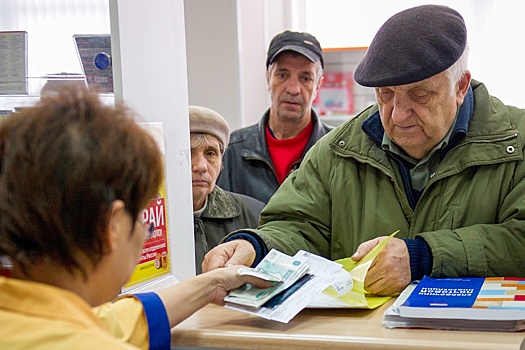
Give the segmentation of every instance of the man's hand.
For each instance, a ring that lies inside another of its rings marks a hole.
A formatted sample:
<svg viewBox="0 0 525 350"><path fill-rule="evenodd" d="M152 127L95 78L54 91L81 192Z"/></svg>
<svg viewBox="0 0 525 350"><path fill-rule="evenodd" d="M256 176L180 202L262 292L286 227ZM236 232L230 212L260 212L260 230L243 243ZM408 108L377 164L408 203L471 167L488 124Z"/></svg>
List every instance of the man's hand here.
<svg viewBox="0 0 525 350"><path fill-rule="evenodd" d="M232 241L218 245L208 252L205 256L202 265L202 271L205 272L210 271L214 269L231 265L240 265L251 266L256 256L255 250L252 245L247 240L237 239Z"/></svg>
<svg viewBox="0 0 525 350"><path fill-rule="evenodd" d="M368 292L379 295L390 295L400 293L411 281L410 259L407 247L403 240L396 238L392 238L378 254L369 268L364 283L364 287ZM353 260L359 260L364 257L367 253L387 237L376 238L362 243L352 257Z"/></svg>

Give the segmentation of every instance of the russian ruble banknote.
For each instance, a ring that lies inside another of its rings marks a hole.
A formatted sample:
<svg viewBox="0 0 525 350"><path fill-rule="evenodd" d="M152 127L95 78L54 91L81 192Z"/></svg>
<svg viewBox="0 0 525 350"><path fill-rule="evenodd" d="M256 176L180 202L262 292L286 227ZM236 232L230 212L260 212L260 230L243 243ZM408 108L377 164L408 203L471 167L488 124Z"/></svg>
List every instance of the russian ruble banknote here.
<svg viewBox="0 0 525 350"><path fill-rule="evenodd" d="M254 286L250 284L246 284L239 288L232 291L224 298L225 302L233 303L255 308L257 308L263 305L274 296L286 289L302 277L308 272L309 267L306 263L306 257L298 256L292 257L273 249L264 258L254 269L241 269L238 273L246 274L272 281L276 284L272 287L263 289Z"/></svg>

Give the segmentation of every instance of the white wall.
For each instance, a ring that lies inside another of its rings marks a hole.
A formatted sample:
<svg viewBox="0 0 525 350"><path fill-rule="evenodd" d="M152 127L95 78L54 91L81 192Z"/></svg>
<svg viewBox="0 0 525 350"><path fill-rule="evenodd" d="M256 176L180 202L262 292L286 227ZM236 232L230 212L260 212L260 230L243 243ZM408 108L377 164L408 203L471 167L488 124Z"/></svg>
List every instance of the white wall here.
<svg viewBox="0 0 525 350"><path fill-rule="evenodd" d="M72 34L109 34L109 13L108 0L0 0L0 31L24 30L28 32L28 71L29 77L36 77L63 72L72 73L83 73L80 64L72 39ZM40 90L34 92L39 93Z"/></svg>
<svg viewBox="0 0 525 350"><path fill-rule="evenodd" d="M241 126L241 106L242 100L240 66L240 47L238 17L237 13L238 9L237 0L190 0L184 2L184 7L186 30L189 104L204 106L216 110L228 120L232 129Z"/></svg>
<svg viewBox="0 0 525 350"><path fill-rule="evenodd" d="M148 122L162 122L163 126L165 146L168 208L168 227L170 238L172 270L177 279L182 280L195 275L193 231L193 223L189 139L189 127L184 18L183 0L157 0L150 2L139 0L110 0L112 20L111 25L113 65L115 92L115 101L124 101L136 111Z"/></svg>
<svg viewBox="0 0 525 350"><path fill-rule="evenodd" d="M523 27L523 16L525 12L525 2L518 0L497 1L493 0L447 0L424 1L418 0L399 0L395 1L379 0L356 1L352 0L306 0L306 30L316 35L322 46L326 48L360 46L368 46L379 27L392 15L404 9L428 3L443 4L455 9L464 17L468 32L468 40L471 46L470 69L474 79L484 82L491 93L501 99L504 103L525 107L525 99L522 92L518 91L520 82L525 81L525 67L522 62L525 55L525 41L522 37Z"/></svg>
<svg viewBox="0 0 525 350"><path fill-rule="evenodd" d="M239 1L240 33L240 51L239 49L241 69L240 73L242 97L241 106L241 115L239 119L239 124L235 126L231 125L232 129L256 123L261 117L263 113L270 105L270 101L265 80L265 62L266 48L265 43L269 41L267 34L268 24L264 15L268 10L264 1Z"/></svg>
<svg viewBox="0 0 525 350"><path fill-rule="evenodd" d="M205 106L216 110L228 121L232 130L258 121L270 103L265 77L265 65L267 48L273 36L286 29L300 30L304 28L304 0L185 0L188 76L189 103Z"/></svg>
<svg viewBox="0 0 525 350"><path fill-rule="evenodd" d="M270 103L264 76L266 53L269 42L274 35L285 29L308 31L316 36L324 48L368 46L380 26L392 15L404 9L428 3L443 4L458 10L465 19L471 48L470 68L474 79L484 82L491 93L506 103L525 107L525 101L518 90L519 82L525 81L525 69L522 61L525 54L525 40L521 40L522 18L525 11L525 3L521 0L436 0L432 1L412 0L281 0L185 0L185 4L191 7L191 13L186 12L186 30L188 34L189 98L191 103L196 102L218 110L229 122L232 129L257 122ZM193 46L198 44L190 36L193 31L208 31L208 40L215 40L211 43L198 42L204 49L195 56ZM211 53L213 45L220 45L222 40L225 48L220 58ZM218 73L214 63L225 57L229 58L228 63L220 65L222 70ZM229 64L235 62L240 65L239 71Z"/></svg>

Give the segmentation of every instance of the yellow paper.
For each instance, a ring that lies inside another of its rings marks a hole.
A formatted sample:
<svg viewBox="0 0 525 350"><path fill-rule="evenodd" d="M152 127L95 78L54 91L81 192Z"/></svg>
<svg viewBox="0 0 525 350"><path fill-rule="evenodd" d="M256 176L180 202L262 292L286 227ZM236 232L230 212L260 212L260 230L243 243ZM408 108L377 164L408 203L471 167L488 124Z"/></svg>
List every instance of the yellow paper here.
<svg viewBox="0 0 525 350"><path fill-rule="evenodd" d="M400 231L398 230L393 233L370 251L359 261L355 261L350 258L346 258L337 260L335 261L342 264L344 269L349 272L353 280L353 286L352 290L342 296L338 296L335 290L330 287L323 292L337 298L338 301L342 301L350 307L360 307L372 309L376 308L382 305L392 297L388 296L384 297L371 294L365 291L364 286L364 280L369 267L377 255L390 240L393 237Z"/></svg>

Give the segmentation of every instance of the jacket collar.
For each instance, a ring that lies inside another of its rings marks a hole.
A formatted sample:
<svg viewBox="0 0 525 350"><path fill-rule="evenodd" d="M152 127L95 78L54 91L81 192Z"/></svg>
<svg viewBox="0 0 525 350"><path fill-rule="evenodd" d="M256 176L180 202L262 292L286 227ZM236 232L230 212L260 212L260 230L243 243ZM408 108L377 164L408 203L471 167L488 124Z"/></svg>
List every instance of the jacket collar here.
<svg viewBox="0 0 525 350"><path fill-rule="evenodd" d="M225 219L229 219L234 218L240 215L241 210L239 206L228 193L216 185L213 190L208 196L207 199L207 205L201 217L202 218Z"/></svg>
<svg viewBox="0 0 525 350"><path fill-rule="evenodd" d="M484 84L472 79L471 84L473 95L469 94L469 102L465 101L462 106L461 121L457 122L454 131L457 135L452 142L456 143L447 153L447 157L454 148L454 160L447 163L447 171L457 172L465 167L477 164L492 164L519 159L523 157L520 134L516 127L511 107L505 105L496 98L490 96ZM382 168L386 171L391 168L389 157L379 145L384 131L380 121L377 104L373 104L357 116L341 125L332 133L328 142L331 150L342 157L353 157L363 162L370 163ZM473 152L471 147L475 147L477 151ZM465 114L470 117L465 119ZM470 114L469 110L474 110ZM512 148L512 152L507 151Z"/></svg>
<svg viewBox="0 0 525 350"><path fill-rule="evenodd" d="M244 148L241 152L241 156L248 158L259 158L270 162L270 157L266 140L265 132L265 128L269 120L270 114L270 109L268 109L258 123L254 125L252 130L245 138L251 141L246 143ZM313 130L307 143L300 160L303 158L307 150L311 148L320 138L326 134L326 127L320 120L315 110L311 108L311 115L313 123Z"/></svg>

